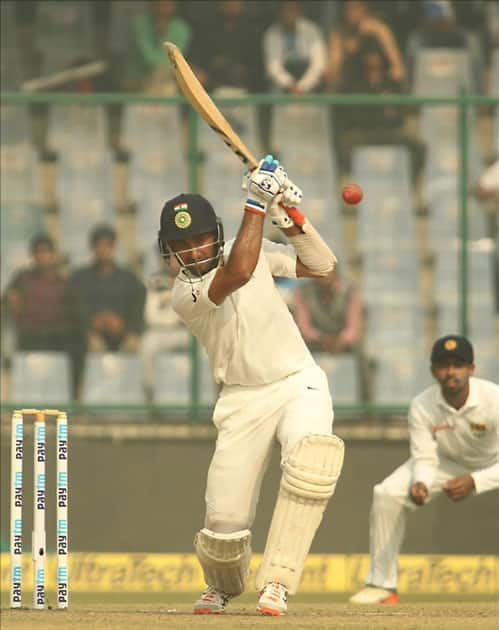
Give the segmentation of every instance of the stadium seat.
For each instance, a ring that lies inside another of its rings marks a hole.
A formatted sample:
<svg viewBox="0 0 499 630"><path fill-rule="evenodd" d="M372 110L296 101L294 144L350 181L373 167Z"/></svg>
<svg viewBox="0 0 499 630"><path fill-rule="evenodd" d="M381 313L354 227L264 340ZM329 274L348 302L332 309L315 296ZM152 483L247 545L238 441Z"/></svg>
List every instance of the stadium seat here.
<svg viewBox="0 0 499 630"><path fill-rule="evenodd" d="M81 59L90 61L95 59L97 44L96 36L97 30L94 18L94 8L91 3L86 3L75 0L66 0L63 4L58 0L46 0L36 4L36 12L34 28L34 45L41 58L42 74L47 75L68 68Z"/></svg>
<svg viewBox="0 0 499 630"><path fill-rule="evenodd" d="M498 356L482 356L478 353L474 353L478 356L475 357L476 369L475 376L489 380L495 383L499 382L498 381L499 367L499 360Z"/></svg>
<svg viewBox="0 0 499 630"><path fill-rule="evenodd" d="M415 236L415 222L412 199L409 195L398 194L388 186L384 190L384 194L377 195L367 188L365 197L359 205L358 214L358 236L359 248L360 252L373 251L381 251L390 252L394 250L414 250L416 245Z"/></svg>
<svg viewBox="0 0 499 630"><path fill-rule="evenodd" d="M185 405L191 404L191 358L189 353L173 352L171 353L162 353L157 357L154 388L153 393L153 400L156 404ZM212 405L216 399L217 391L205 354L201 350L199 354L200 364L200 404Z"/></svg>
<svg viewBox="0 0 499 630"><path fill-rule="evenodd" d="M17 145L25 143L29 144L31 140L32 127L32 123L28 107L27 105L19 104L2 103L0 107L0 138L2 147L7 146Z"/></svg>
<svg viewBox="0 0 499 630"><path fill-rule="evenodd" d="M70 364L67 354L60 352L17 352L13 355L11 378L11 401L21 403L25 406L32 403L37 404L43 403L44 407L50 404L68 403L71 399L70 390Z"/></svg>
<svg viewBox="0 0 499 630"><path fill-rule="evenodd" d="M467 50L448 48L421 48L416 52L413 85L413 93L428 96L455 96L462 86L471 91L474 86L471 54Z"/></svg>
<svg viewBox="0 0 499 630"><path fill-rule="evenodd" d="M412 306L404 300L398 304L392 304L382 301L377 303L370 303L367 309L365 335L365 345L368 356L374 358L383 353L411 352L416 348L420 348L424 341L425 323L425 316L423 308L416 303Z"/></svg>
<svg viewBox="0 0 499 630"><path fill-rule="evenodd" d="M111 155L107 153L105 162L101 162L99 156L81 154L63 155L58 169L56 179L56 192L59 208L59 227L62 237L61 244L62 248L73 264L79 264L86 260L89 254L88 235L96 224L104 222L114 224L116 218L113 194L113 172Z"/></svg>
<svg viewBox="0 0 499 630"><path fill-rule="evenodd" d="M306 202L306 214L324 237L326 241L338 249L340 245L338 236L339 228L340 197L336 183L336 167L331 145L330 107L296 104L272 107L271 145L297 185L302 188Z"/></svg>
<svg viewBox="0 0 499 630"><path fill-rule="evenodd" d="M87 353L85 364L82 391L82 402L89 404L143 404L145 400L142 382L142 363L139 356L131 354L105 352L101 353Z"/></svg>
<svg viewBox="0 0 499 630"><path fill-rule="evenodd" d="M165 174L171 171L185 175L185 149L182 131L183 127L180 107L157 104L131 104L124 107L122 122L121 144L131 155L131 167L150 173Z"/></svg>
<svg viewBox="0 0 499 630"><path fill-rule="evenodd" d="M456 294L454 299L445 301L441 300L437 303L437 305L436 338L452 334L457 334L461 328L460 321L460 312Z"/></svg>
<svg viewBox="0 0 499 630"><path fill-rule="evenodd" d="M420 302L419 283L419 262L415 248L402 251L395 249L388 251L367 250L362 257L361 287L363 299L367 304L382 303L390 305L415 304Z"/></svg>
<svg viewBox="0 0 499 630"><path fill-rule="evenodd" d="M390 185L390 191L408 195L411 189L410 156L407 147L387 145L381 145L357 147L353 150L352 161L352 173L355 180L361 182L370 195L372 190L378 192L382 191L386 192L386 187Z"/></svg>
<svg viewBox="0 0 499 630"><path fill-rule="evenodd" d="M376 359L376 367L373 399L375 404L408 404L414 396L433 383L431 375L428 357L419 357L413 354L416 348L412 347L396 354L379 355Z"/></svg>
<svg viewBox="0 0 499 630"><path fill-rule="evenodd" d="M40 184L37 153L28 141L22 141L15 144L1 144L0 165L2 176L0 192L1 204L24 203L38 204L40 200Z"/></svg>
<svg viewBox="0 0 499 630"><path fill-rule="evenodd" d="M148 251L152 240L156 240L161 210L166 200L178 194L182 188L176 175L168 173L158 175L142 172L135 172L133 176L135 180L135 222L134 237L137 250L142 254Z"/></svg>
<svg viewBox="0 0 499 630"><path fill-rule="evenodd" d="M344 354L334 356L328 353L320 353L318 352L314 354L314 359L327 375L333 401L336 404L354 404L360 402L359 368L357 364L357 360L354 355Z"/></svg>
<svg viewBox="0 0 499 630"><path fill-rule="evenodd" d="M128 196L136 210L136 223L135 244L141 255L148 250L151 238L158 230L160 211L165 200L188 188L188 173L182 129L182 120L179 108L152 104L131 104L124 109L123 115L121 144L130 153L128 187Z"/></svg>
<svg viewBox="0 0 499 630"><path fill-rule="evenodd" d="M105 106L93 105L71 104L73 105L50 105L47 126L47 145L60 154L67 154L74 153L92 156L93 161L105 160L108 144L108 121Z"/></svg>

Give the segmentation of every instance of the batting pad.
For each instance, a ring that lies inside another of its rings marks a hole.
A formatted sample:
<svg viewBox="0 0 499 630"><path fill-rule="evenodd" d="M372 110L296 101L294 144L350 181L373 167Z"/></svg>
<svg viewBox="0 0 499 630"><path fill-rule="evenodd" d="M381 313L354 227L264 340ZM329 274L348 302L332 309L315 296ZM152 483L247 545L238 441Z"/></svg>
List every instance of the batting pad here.
<svg viewBox="0 0 499 630"><path fill-rule="evenodd" d="M329 499L333 494L342 468L344 455L344 445L341 439L333 435L308 435L301 439L295 446L282 466L282 479L262 562L256 577L256 586L259 591L269 582L278 582L284 585L291 594L295 593L299 585L305 560Z"/></svg>
<svg viewBox="0 0 499 630"><path fill-rule="evenodd" d="M219 534L204 528L195 536L194 544L197 555L203 570L206 584L232 595L239 595L244 591L246 578L248 574L251 555L251 532L247 529L229 534Z"/></svg>

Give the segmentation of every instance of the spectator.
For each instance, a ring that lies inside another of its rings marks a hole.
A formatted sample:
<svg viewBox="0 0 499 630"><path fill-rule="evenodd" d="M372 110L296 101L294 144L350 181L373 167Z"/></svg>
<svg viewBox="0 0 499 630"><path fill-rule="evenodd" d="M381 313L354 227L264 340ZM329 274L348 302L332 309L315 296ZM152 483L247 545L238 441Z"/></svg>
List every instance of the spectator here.
<svg viewBox="0 0 499 630"><path fill-rule="evenodd" d="M405 78L405 69L403 59L395 38L389 26L380 19L372 16L367 0L347 0L344 4L342 25L330 33L329 40L329 63L326 73L327 83L336 90L346 92L362 92L365 85L364 66L362 60L367 43L375 42L383 60L384 74L394 84L400 86Z"/></svg>
<svg viewBox="0 0 499 630"><path fill-rule="evenodd" d="M362 344L362 306L359 292L351 282L339 275L339 269L338 264L334 273L326 278L312 279L295 291L293 312L295 320L311 352L322 352L334 355L345 353L350 353L355 356L360 396L363 400L367 400L369 396L369 386L368 364L364 355Z"/></svg>
<svg viewBox="0 0 499 630"><path fill-rule="evenodd" d="M191 27L184 19L176 15L177 5L176 0L150 0L148 11L136 17L133 23L133 39L130 58L128 64L128 82L131 89L140 90L148 92L175 92L176 86L170 63L163 47L163 42L170 41L174 43L185 53L191 43Z"/></svg>
<svg viewBox="0 0 499 630"><path fill-rule="evenodd" d="M296 0L286 0L281 3L278 16L278 21L269 27L264 34L263 48L267 74L270 80L272 90L299 94L316 90L320 87L326 66L326 47L319 27L311 21L302 16L302 3Z"/></svg>
<svg viewBox="0 0 499 630"><path fill-rule="evenodd" d="M176 258L172 257L168 259L162 259L163 267L159 275L155 275L148 288L145 307L145 322L146 328L141 341L141 351L144 368L144 384L147 400L152 401L155 372L155 360L159 353L190 349L190 334L171 306L172 291L175 278L180 270Z"/></svg>
<svg viewBox="0 0 499 630"><path fill-rule="evenodd" d="M481 88L481 78L483 62L480 37L474 37L468 29L468 23L466 22L466 27L458 22L454 5L448 0L425 0L422 4L422 17L419 25L409 37L407 45L407 58L410 72L411 82L414 75L415 62L418 51L422 48L449 48L466 49L470 55L473 71L473 79L475 83L475 88Z"/></svg>
<svg viewBox="0 0 499 630"><path fill-rule="evenodd" d="M344 21L342 26L330 36L328 80L330 87L342 92L355 93L387 94L400 92L405 75L405 70L401 55L391 31L386 24L370 16L368 5L364 0L346 0L344 7ZM422 182L426 148L422 141L410 132L405 112L401 107L375 106L334 106L333 111L334 142L340 178L348 179L351 169L352 150L357 146L370 145L402 145L408 147L411 157L413 191L416 206L422 210L425 206Z"/></svg>
<svg viewBox="0 0 499 630"><path fill-rule="evenodd" d="M68 330L68 320L64 302L64 296L67 279L59 268L54 241L46 234L39 234L33 238L30 244L30 250L34 264L28 269L23 270L16 274L6 291L6 300L7 310L15 325L16 339L16 349L23 351L62 351L66 349Z"/></svg>
<svg viewBox="0 0 499 630"><path fill-rule="evenodd" d="M296 322L307 344L312 351L324 351L334 354L353 351L359 344L361 337L361 325L362 317L360 296L352 284L339 276L338 271L326 278L314 279L304 284L295 292L294 313Z"/></svg>
<svg viewBox="0 0 499 630"><path fill-rule="evenodd" d="M72 347L75 394L76 396L82 371L84 354L88 351L137 351L143 327L145 288L143 284L132 272L117 265L114 259L116 236L114 229L106 225L100 225L93 230L89 239L94 259L91 264L75 271L69 279L67 295L73 336Z"/></svg>
<svg viewBox="0 0 499 630"><path fill-rule="evenodd" d="M200 26L199 31L195 33L192 54L192 61L198 77L207 90L212 90L229 87L234 88L240 88L250 92L255 86L255 70L258 65L255 49L255 38L245 2L241 0L220 0L215 3L216 7L208 28L205 22Z"/></svg>

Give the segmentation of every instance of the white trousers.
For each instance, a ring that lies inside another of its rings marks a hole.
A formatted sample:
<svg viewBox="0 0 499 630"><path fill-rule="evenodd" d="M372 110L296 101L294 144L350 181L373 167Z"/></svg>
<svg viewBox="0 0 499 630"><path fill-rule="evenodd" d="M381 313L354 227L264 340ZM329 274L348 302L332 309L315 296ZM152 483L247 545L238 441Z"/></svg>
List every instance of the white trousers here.
<svg viewBox="0 0 499 630"><path fill-rule="evenodd" d="M409 490L413 482L413 460L409 459L383 481L374 487L370 518L370 565L366 581L369 584L390 589L396 589L398 580L398 556L405 532L407 512L423 507L415 505L409 498ZM441 458L436 478L429 491L428 502L443 492L442 485L447 481L457 476L471 472L456 463Z"/></svg>
<svg viewBox="0 0 499 630"><path fill-rule="evenodd" d="M309 434L332 434L333 408L326 375L319 367L313 366L275 383L257 387L225 386L222 390L214 411L213 420L218 432L215 451L208 472L206 494L206 512L205 527L218 533L229 533L252 527L263 477L270 459L274 439L278 440L281 446L281 460L285 460L292 447L303 437Z"/></svg>

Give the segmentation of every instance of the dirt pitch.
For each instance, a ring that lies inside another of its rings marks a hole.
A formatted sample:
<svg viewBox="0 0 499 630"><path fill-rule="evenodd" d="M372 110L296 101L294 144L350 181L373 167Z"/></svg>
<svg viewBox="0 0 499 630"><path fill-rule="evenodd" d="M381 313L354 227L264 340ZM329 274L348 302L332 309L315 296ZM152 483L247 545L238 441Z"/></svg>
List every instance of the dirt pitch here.
<svg viewBox="0 0 499 630"><path fill-rule="evenodd" d="M396 628L411 630L430 628L434 630L475 630L491 630L499 628L499 602L497 597L443 596L437 597L414 596L404 598L404 603L396 606L383 606L355 607L345 603L347 595L296 596L291 602L289 615L279 618L263 618L255 612L256 595L246 595L231 603L227 613L222 616L195 616L190 613L194 595L122 595L97 595L73 596L69 611L48 610L44 611L22 610L10 610L4 606L8 603L2 598L1 625L2 630L127 630L154 629L191 630L210 628L225 630L267 630L270 624L284 628L307 630L352 630L389 630Z"/></svg>

